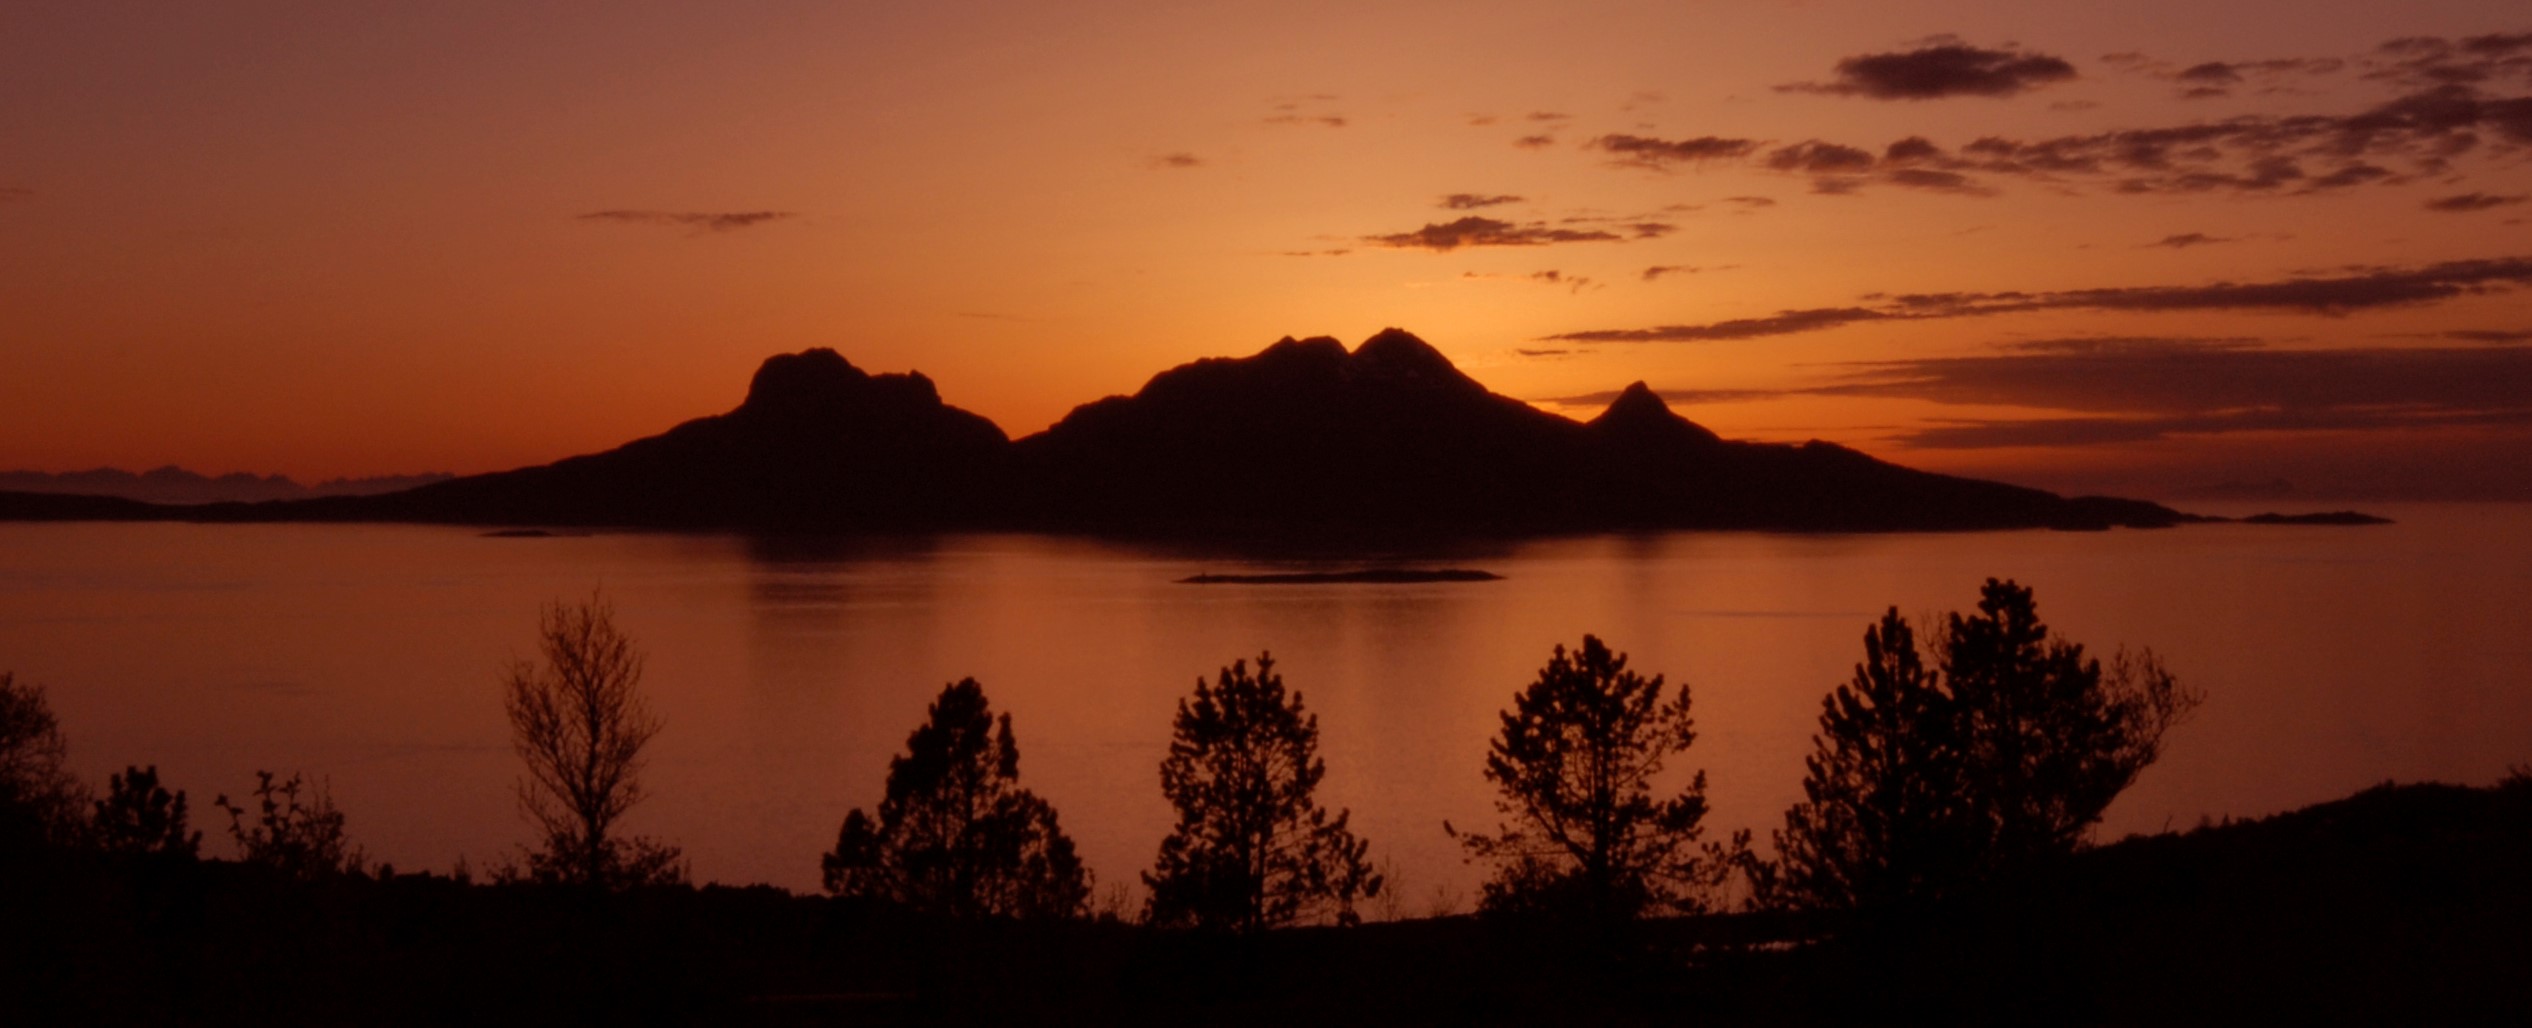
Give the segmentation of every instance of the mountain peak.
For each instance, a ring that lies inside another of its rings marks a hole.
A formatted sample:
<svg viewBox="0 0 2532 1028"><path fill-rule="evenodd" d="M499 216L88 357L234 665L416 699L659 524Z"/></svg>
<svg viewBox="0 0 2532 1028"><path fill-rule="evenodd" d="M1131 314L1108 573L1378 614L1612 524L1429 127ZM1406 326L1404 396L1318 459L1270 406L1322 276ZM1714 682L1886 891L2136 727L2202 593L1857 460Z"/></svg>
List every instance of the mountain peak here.
<svg viewBox="0 0 2532 1028"><path fill-rule="evenodd" d="M831 348L819 347L792 354L778 354L766 359L755 374L741 409L790 412L811 411L833 406L862 392L871 378Z"/></svg>
<svg viewBox="0 0 2532 1028"><path fill-rule="evenodd" d="M1453 363L1437 349L1410 333L1396 328L1387 328L1367 340L1354 350L1347 360L1348 370L1361 378L1435 385L1472 386L1476 384L1457 369Z"/></svg>
<svg viewBox="0 0 2532 1028"><path fill-rule="evenodd" d="M1691 440L1705 442L1720 441L1716 434L1673 412L1662 398L1643 381L1636 381L1622 390L1603 413L1588 424L1603 432L1618 432L1640 435L1657 434L1671 436L1683 436Z"/></svg>

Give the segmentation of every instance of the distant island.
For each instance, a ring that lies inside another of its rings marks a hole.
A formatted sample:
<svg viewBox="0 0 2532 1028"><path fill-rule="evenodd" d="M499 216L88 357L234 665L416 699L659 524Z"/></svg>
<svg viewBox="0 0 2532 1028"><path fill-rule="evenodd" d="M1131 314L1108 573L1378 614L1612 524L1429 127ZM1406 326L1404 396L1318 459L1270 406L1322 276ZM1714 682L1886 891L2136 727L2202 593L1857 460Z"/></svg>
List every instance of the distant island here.
<svg viewBox="0 0 2532 1028"><path fill-rule="evenodd" d="M1351 571L1248 574L1200 574L1176 580L1178 584L1413 584L1422 583L1500 581L1503 576L1482 570L1464 569L1364 569Z"/></svg>
<svg viewBox="0 0 2532 1028"><path fill-rule="evenodd" d="M307 486L285 476L236 473L211 476L170 465L138 473L111 467L72 472L0 471L0 491L122 498L156 504L247 503L331 496L373 495L399 491L456 478L448 473L329 479Z"/></svg>
<svg viewBox="0 0 2532 1028"><path fill-rule="evenodd" d="M1086 403L1043 432L1013 441L988 419L947 404L922 373L868 374L824 347L766 359L740 406L607 451L514 470L448 479L382 493L175 506L117 499L0 491L0 519L415 522L487 526L626 527L838 533L997 530L1199 539L1299 537L1361 546L1451 537L1690 529L1844 532L2155 528L2212 520L2142 500L2078 496L1905 468L1826 441L1795 445L1727 440L1675 413L1641 381L1628 387L1597 418L1579 423L1488 390L1415 335L1390 328L1351 350L1332 338L1284 339L1247 358L1205 358L1155 375L1138 393Z"/></svg>
<svg viewBox="0 0 2532 1028"><path fill-rule="evenodd" d="M2390 519L2349 510L2304 514L2263 513L2238 519L2243 523L2266 525L2380 525L2393 523Z"/></svg>

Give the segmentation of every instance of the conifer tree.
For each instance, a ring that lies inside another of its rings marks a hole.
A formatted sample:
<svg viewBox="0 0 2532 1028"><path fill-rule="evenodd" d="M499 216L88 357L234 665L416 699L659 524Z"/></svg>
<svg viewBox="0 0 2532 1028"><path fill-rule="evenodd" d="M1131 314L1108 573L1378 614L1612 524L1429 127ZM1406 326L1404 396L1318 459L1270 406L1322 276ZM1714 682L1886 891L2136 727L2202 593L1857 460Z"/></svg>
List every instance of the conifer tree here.
<svg viewBox="0 0 2532 1028"><path fill-rule="evenodd" d="M1686 684L1666 699L1662 676L1645 679L1595 637L1586 635L1580 650L1569 654L1560 644L1533 682L1515 697L1487 757L1485 775L1501 791L1495 807L1508 819L1489 835L1463 835L1445 824L1475 858L1495 864L1495 876L1486 884L1482 905L1490 911L1544 913L1598 920L1625 919L1653 909L1695 913L1709 908L1747 840L1736 835L1729 846L1700 843L1707 807L1701 770L1679 792L1656 799L1654 782L1670 757L1685 751L1695 739Z"/></svg>
<svg viewBox="0 0 2532 1028"><path fill-rule="evenodd" d="M1317 754L1318 718L1305 712L1300 692L1287 693L1270 656L1261 653L1253 675L1244 660L1223 669L1212 684L1199 677L1194 694L1178 703L1169 755L1161 766L1163 791L1179 815L1177 824L1162 844L1155 868L1143 877L1150 891L1147 919L1156 924L1252 932L1319 919L1356 924L1355 901L1378 895L1384 880L1366 861L1367 844L1350 833L1346 810L1330 815L1312 795L1326 770Z"/></svg>
<svg viewBox="0 0 2532 1028"><path fill-rule="evenodd" d="M875 818L856 808L843 821L836 848L821 861L825 887L837 895L883 899L920 911L951 917L1074 917L1086 912L1091 882L1049 803L1017 785L1019 756L1008 713L995 718L980 685L972 677L947 686L930 707L927 721L909 736L906 753L892 759L883 800Z"/></svg>

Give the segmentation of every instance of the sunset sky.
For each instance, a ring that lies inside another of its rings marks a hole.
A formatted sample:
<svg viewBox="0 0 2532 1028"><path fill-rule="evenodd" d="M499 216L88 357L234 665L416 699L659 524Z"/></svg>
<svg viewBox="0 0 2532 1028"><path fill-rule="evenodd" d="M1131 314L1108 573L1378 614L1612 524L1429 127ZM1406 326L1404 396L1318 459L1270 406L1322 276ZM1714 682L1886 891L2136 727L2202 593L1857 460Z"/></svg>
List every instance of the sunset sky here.
<svg viewBox="0 0 2532 1028"><path fill-rule="evenodd" d="M917 370L1016 437L1188 359L1253 352L1281 337L1415 331L1492 389L1582 418L1639 378L1727 438L1836 440L1903 463L2058 488L2184 500L2285 480L2300 497L2532 498L2532 12L2521 0L2035 3L1968 2L1352 3L27 3L0 8L0 465L57 472L104 465L330 476L501 469L599 449L734 405L763 356L829 345L869 371Z"/></svg>

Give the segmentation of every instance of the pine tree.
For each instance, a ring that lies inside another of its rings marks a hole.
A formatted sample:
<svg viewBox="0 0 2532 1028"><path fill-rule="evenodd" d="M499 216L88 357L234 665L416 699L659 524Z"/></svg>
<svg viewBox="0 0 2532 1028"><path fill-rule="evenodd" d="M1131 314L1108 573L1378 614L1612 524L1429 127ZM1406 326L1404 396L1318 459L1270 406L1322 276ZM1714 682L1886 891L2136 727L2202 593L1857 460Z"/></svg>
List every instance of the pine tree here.
<svg viewBox="0 0 2532 1028"><path fill-rule="evenodd" d="M821 861L825 886L838 895L884 899L916 910L951 917L1076 917L1086 911L1090 880L1049 804L1017 784L1019 756L1008 713L995 718L980 685L971 677L947 686L929 709L927 721L909 736L906 753L891 760L885 795L875 819L856 808L842 824L836 848Z"/></svg>
<svg viewBox="0 0 2532 1028"><path fill-rule="evenodd" d="M1148 917L1154 924L1255 931L1323 918L1350 925L1358 920L1352 904L1380 892L1384 879L1366 861L1367 844L1350 833L1346 810L1330 815L1313 797L1326 769L1316 754L1318 726L1297 691L1288 695L1269 655L1261 654L1253 675L1243 660L1223 669L1211 685L1199 677L1194 694L1177 705L1171 749L1161 768L1163 791L1178 813L1177 825L1163 841L1155 868L1143 877L1150 890Z"/></svg>
<svg viewBox="0 0 2532 1028"><path fill-rule="evenodd" d="M1669 757L1684 752L1695 740L1688 687L1684 684L1666 701L1662 676L1645 679L1595 637L1586 635L1580 650L1570 654L1559 644L1536 679L1516 697L1487 756L1485 775L1501 791L1495 807L1510 820L1488 835L1459 835L1472 857L1494 863L1496 875L1485 887L1483 906L1490 911L1548 913L1594 920L1624 919L1658 908L1690 913L1707 909L1746 845L1746 835L1735 836L1729 847L1699 842L1708 808L1702 771L1675 794L1656 800L1652 790Z"/></svg>

